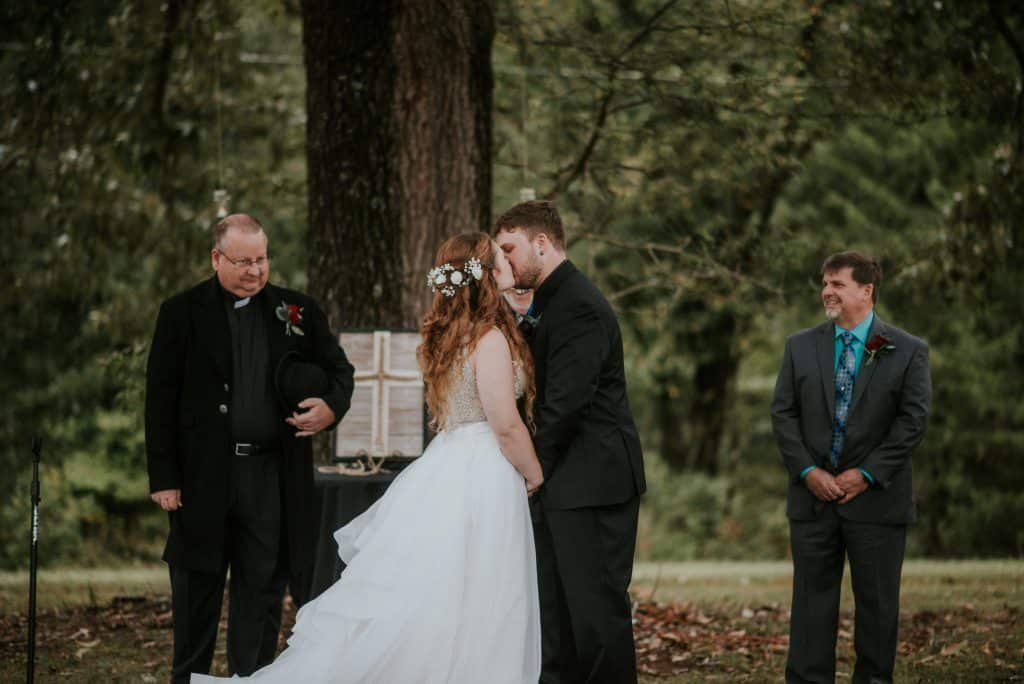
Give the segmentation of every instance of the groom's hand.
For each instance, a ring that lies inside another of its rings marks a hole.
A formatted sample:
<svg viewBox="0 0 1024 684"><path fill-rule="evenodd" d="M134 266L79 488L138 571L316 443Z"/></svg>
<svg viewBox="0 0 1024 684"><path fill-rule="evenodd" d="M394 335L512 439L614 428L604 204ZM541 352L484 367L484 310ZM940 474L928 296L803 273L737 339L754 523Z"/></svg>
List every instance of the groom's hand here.
<svg viewBox="0 0 1024 684"><path fill-rule="evenodd" d="M806 487L820 500L826 502L836 501L841 499L845 496L846 492L836 478L822 468L815 468L807 473L804 480Z"/></svg>
<svg viewBox="0 0 1024 684"><path fill-rule="evenodd" d="M868 488L868 484L862 472L858 468L853 468L844 471L836 477L836 481L839 485L844 490L845 494L837 503L842 504L847 503L863 492Z"/></svg>
<svg viewBox="0 0 1024 684"><path fill-rule="evenodd" d="M286 419L287 423L298 429L296 437L306 437L311 436L331 425L335 419L335 414L322 398L307 398L298 404L298 408L307 409L301 413L294 411L291 417Z"/></svg>

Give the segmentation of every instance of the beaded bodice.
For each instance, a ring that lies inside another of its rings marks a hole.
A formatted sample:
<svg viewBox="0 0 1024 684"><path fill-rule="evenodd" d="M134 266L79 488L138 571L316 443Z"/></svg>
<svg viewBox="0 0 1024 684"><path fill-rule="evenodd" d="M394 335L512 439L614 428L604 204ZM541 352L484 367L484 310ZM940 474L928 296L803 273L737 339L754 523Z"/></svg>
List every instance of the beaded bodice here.
<svg viewBox="0 0 1024 684"><path fill-rule="evenodd" d="M454 376L449 386L447 412L444 429L450 429L462 424L485 421L486 417L479 399L476 384L476 376L473 368L467 357L461 364L457 364L451 371ZM525 373L521 361L513 360L513 366L515 374L514 388L516 399L520 398L525 391L526 383Z"/></svg>

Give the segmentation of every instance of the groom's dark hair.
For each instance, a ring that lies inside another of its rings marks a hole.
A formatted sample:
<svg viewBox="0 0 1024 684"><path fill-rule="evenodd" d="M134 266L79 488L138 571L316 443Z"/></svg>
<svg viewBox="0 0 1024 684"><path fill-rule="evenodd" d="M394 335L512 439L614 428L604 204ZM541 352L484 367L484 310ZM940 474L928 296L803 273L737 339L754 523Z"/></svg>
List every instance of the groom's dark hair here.
<svg viewBox="0 0 1024 684"><path fill-rule="evenodd" d="M874 258L855 251L845 251L828 256L822 265L820 274L823 278L827 273L834 273L845 268L852 268L852 278L860 285L873 285L872 296L873 303L877 303L882 279L882 271L880 266Z"/></svg>
<svg viewBox="0 0 1024 684"><path fill-rule="evenodd" d="M492 233L495 237L502 231L513 232L517 230L523 231L531 241L537 234L544 233L557 249L565 251L565 235L561 218L554 202L545 200L532 200L515 205L500 216L495 223Z"/></svg>

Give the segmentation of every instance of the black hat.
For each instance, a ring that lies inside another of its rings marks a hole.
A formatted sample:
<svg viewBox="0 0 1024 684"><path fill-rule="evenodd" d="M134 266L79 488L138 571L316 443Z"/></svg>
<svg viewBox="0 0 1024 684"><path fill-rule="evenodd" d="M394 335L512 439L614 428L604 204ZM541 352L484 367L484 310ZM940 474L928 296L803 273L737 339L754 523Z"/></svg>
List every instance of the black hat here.
<svg viewBox="0 0 1024 684"><path fill-rule="evenodd" d="M304 361L300 353L294 350L286 353L282 356L277 366L274 376L274 387L279 400L289 412L299 411L298 404L305 399L313 397L323 397L329 391L330 385L326 372L318 365Z"/></svg>

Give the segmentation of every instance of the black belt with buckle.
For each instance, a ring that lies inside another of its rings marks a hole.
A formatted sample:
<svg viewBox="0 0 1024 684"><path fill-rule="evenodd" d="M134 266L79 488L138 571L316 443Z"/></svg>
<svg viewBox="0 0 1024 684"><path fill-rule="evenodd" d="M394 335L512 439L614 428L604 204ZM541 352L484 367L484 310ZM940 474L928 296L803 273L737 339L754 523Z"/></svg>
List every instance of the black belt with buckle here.
<svg viewBox="0 0 1024 684"><path fill-rule="evenodd" d="M281 449L280 443L235 443L234 448L234 455L238 456L247 457L273 453L279 453Z"/></svg>

